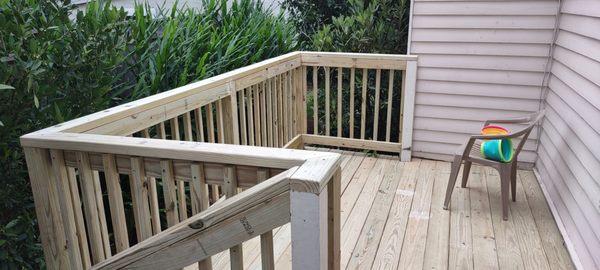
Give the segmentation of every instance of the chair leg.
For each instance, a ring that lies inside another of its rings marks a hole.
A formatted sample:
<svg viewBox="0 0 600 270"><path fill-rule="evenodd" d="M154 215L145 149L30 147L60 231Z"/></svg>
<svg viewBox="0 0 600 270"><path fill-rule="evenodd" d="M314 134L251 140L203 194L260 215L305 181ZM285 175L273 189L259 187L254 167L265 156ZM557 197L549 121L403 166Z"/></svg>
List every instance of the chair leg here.
<svg viewBox="0 0 600 270"><path fill-rule="evenodd" d="M512 163L511 170L511 191L512 201L515 202L516 200L516 188L517 182L516 184L517 170L517 166L516 162L514 163Z"/></svg>
<svg viewBox="0 0 600 270"><path fill-rule="evenodd" d="M462 157L460 156L455 156L451 166L451 171L450 176L448 182L447 190L444 203L443 209L447 210L450 202L451 197L461 164Z"/></svg>
<svg viewBox="0 0 600 270"><path fill-rule="evenodd" d="M464 163L462 180L461 187L464 188L466 187L468 179L471 166L472 162L470 161L465 161Z"/></svg>
<svg viewBox="0 0 600 270"><path fill-rule="evenodd" d="M500 175L501 189L501 194L502 208L503 220L508 220L509 202L509 187L511 179L511 167L507 166L501 166L499 171Z"/></svg>

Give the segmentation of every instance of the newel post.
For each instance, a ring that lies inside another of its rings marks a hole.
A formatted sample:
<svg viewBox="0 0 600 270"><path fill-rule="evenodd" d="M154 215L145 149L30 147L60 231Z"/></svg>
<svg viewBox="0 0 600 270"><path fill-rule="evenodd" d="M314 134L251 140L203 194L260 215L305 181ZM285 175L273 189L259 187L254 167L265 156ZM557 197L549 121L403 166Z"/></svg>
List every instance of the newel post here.
<svg viewBox="0 0 600 270"><path fill-rule="evenodd" d="M402 102L403 102L401 137L402 150L400 154L401 161L410 161L412 153L412 141L414 114L416 88L417 66L417 59L413 60L408 60L405 72L405 76L403 76L403 85L404 93Z"/></svg>
<svg viewBox="0 0 600 270"><path fill-rule="evenodd" d="M290 210L291 214L292 260L292 269L340 269L340 192L341 170L337 163L332 173L328 177L326 184L322 188L318 185L311 186L309 182L292 177L291 182ZM319 174L322 166L312 166L315 173Z"/></svg>
<svg viewBox="0 0 600 270"><path fill-rule="evenodd" d="M52 158L48 149L24 147L24 152L28 169L32 191L34 197L35 207L46 263L48 269L82 269L82 264L75 232L75 222L73 218L68 184L67 173L62 155L62 152L55 152L54 169Z"/></svg>

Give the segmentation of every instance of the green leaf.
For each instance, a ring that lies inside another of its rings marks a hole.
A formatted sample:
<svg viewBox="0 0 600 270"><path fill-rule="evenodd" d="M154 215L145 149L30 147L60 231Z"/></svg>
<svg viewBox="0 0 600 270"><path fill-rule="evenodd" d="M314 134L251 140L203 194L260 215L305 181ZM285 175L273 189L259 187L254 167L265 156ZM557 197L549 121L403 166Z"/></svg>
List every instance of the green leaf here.
<svg viewBox="0 0 600 270"><path fill-rule="evenodd" d="M0 90L14 90L15 88L9 85L1 84L0 85Z"/></svg>
<svg viewBox="0 0 600 270"><path fill-rule="evenodd" d="M39 100L37 96L37 95L34 94L34 104L36 108L39 108Z"/></svg>

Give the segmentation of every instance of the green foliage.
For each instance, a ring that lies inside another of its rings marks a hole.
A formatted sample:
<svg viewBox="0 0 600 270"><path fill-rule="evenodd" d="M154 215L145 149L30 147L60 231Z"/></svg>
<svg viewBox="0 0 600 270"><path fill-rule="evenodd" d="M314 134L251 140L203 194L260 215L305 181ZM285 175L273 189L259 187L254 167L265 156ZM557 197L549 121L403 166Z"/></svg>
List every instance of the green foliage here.
<svg viewBox="0 0 600 270"><path fill-rule="evenodd" d="M110 2L90 2L85 10L76 12L68 0L0 0L0 187L0 269L26 268L31 269L44 268L44 262L38 234L33 202L24 159L18 139L23 134L131 100L163 91L288 52L297 48L292 24L286 23L282 15L275 15L263 8L261 3L248 0L235 1L227 7L226 0L203 0L204 8L199 10L171 8L168 12L163 8L153 15L149 6L137 5L132 17L123 10L113 7Z"/></svg>
<svg viewBox="0 0 600 270"><path fill-rule="evenodd" d="M315 50L324 51L334 51L357 52L401 54L406 53L409 10L409 0L377 0L373 1L355 0L348 0L349 13L332 17L332 24L324 26L312 36L312 45Z"/></svg>
<svg viewBox="0 0 600 270"><path fill-rule="evenodd" d="M313 35L323 27L332 23L334 17L349 13L349 6L346 0L283 0L282 5L289 14L288 18L293 22L299 34L299 38L304 49L312 49L312 44L311 40Z"/></svg>
<svg viewBox="0 0 600 270"><path fill-rule="evenodd" d="M272 15L270 11L264 9L260 1L256 2L247 0L232 3L228 8L225 0L204 0L202 10L198 11L190 10L172 11L167 14L162 9L156 14L151 14L149 7L137 6L135 10L135 23L131 28L135 47L128 58L126 67L130 84L120 90L126 91L131 90L130 97L135 99L186 84L190 82L213 76L233 69L294 50L296 46L293 25L284 22L283 14Z"/></svg>
<svg viewBox="0 0 600 270"><path fill-rule="evenodd" d="M304 50L374 53L397 54L406 54L408 30L410 6L410 0L354 0L340 1L332 0L328 1L308 0L284 0L284 5L291 14L290 18L301 32L302 46ZM379 108L374 108L374 88L375 72L369 72L368 77L369 82L367 108L366 113L371 116L378 111L387 109L387 100L380 102ZM332 68L331 81L331 91L332 95L330 107L332 111L336 111L337 97L337 70ZM319 108L325 108L324 75L322 69L319 73ZM389 76L384 71L381 80L381 98L386 97L386 88ZM351 116L359 115L359 106L355 106L355 112L349 112L349 106L345 106L341 109L345 119ZM343 104L349 104L349 87L344 87L343 92ZM361 71L357 69L356 89L360 89L362 81ZM392 125L392 138L397 138L399 131L397 126ZM385 126L386 118L379 116L379 131ZM347 69L343 77L343 85L349 85L349 77ZM343 124L343 131L346 137L350 130L346 120ZM366 124L366 134L372 134L372 122ZM398 123L399 113L393 113L392 118L392 123ZM395 90L393 94L392 100L399 100L399 91ZM400 72L395 72L395 82L400 81ZM307 101L309 109L313 107L313 102L311 97ZM324 120L320 119L320 131L324 129ZM333 118L331 126L335 127L337 119ZM354 104L360 104L358 96ZM379 132L379 140L385 133ZM308 89L313 89L311 84ZM395 87L399 86L397 82Z"/></svg>
<svg viewBox="0 0 600 270"><path fill-rule="evenodd" d="M378 53L386 53L405 54L406 50L410 0L349 0L345 1L333 0L324 1L312 0L284 0L283 5L290 14L289 18L293 21L301 35L303 49L309 50Z"/></svg>

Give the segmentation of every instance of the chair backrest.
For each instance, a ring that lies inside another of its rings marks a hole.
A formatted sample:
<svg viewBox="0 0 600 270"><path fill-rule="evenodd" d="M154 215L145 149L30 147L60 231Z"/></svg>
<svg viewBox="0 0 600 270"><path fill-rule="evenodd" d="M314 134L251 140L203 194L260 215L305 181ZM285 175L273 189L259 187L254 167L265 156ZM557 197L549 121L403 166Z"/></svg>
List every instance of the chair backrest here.
<svg viewBox="0 0 600 270"><path fill-rule="evenodd" d="M541 110L537 112L532 114L531 114L526 118L529 118L521 123L524 123L528 125L525 128L518 131L514 133L513 134L514 137L520 137L521 139L515 150L515 153L514 158L516 158L522 149L531 132L535 126L543 117L545 113L545 110Z"/></svg>

